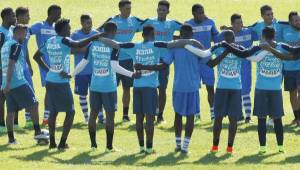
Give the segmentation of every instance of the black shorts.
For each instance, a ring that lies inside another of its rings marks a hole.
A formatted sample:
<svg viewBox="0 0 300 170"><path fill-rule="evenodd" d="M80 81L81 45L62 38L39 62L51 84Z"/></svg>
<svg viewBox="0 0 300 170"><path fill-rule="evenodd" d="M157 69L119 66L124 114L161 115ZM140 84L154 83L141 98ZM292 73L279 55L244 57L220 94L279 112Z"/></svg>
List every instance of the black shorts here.
<svg viewBox="0 0 300 170"><path fill-rule="evenodd" d="M117 109L117 92L109 92L105 93L101 92L90 91L90 107L92 112L97 113L102 110L102 107L103 105L104 109L107 113L111 113L116 111Z"/></svg>

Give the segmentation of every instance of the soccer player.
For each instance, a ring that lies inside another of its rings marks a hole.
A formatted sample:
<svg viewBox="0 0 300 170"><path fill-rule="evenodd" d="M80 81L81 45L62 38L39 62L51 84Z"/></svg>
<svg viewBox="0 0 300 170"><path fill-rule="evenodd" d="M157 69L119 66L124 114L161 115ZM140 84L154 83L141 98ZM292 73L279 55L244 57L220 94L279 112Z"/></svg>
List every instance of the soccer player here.
<svg viewBox="0 0 300 170"><path fill-rule="evenodd" d="M39 125L38 104L33 91L27 82L24 76L24 72L23 68L25 60L25 58L21 43L23 42L26 36L27 32L27 27L23 25L18 24L13 30L13 37L5 42L1 50L2 76L3 78L1 87L6 97L6 102L8 115L6 120L7 132L9 141L8 144L16 144L16 139L15 139L13 130L14 114L25 107L31 114L34 126L35 133L34 134L34 138L38 140L41 139L46 139L46 140L50 137L42 133Z"/></svg>
<svg viewBox="0 0 300 170"><path fill-rule="evenodd" d="M251 63L250 61L246 59L242 59L242 63L241 66L242 70L241 71L242 91L242 104L245 112L246 120L245 118L245 123L250 123L251 121L252 106L251 101L250 94L251 90L252 78L252 68ZM258 40L257 34L252 30L243 26L243 22L242 18L240 14L233 14L231 17L231 22L232 30L234 33L235 39L235 43L244 47L247 48L251 47L253 44L253 42ZM224 39L223 31L222 33L218 35L218 41L220 41ZM240 117L239 120L241 119Z"/></svg>
<svg viewBox="0 0 300 170"><path fill-rule="evenodd" d="M106 130L106 137L107 141L106 148L106 152L112 152L117 150L113 146L114 122L115 112L117 108L117 91L116 72L123 75L134 78L140 75L127 70L122 67L118 64L118 50L112 48L104 44L99 40L97 41L93 41L88 47L84 57L76 67L73 74L79 73L82 70L90 63L92 68L92 76L90 88L90 100L91 112L89 120L89 133L91 141L91 148L95 149L97 148L96 137L96 120L98 112L102 109L102 105L106 113L106 122L105 126ZM104 37L112 39L115 35L117 30L117 26L114 22L109 22L104 25Z"/></svg>
<svg viewBox="0 0 300 170"><path fill-rule="evenodd" d="M118 29L115 37L114 40L121 42L131 42L136 32L139 31L140 25L144 21L136 17L130 15L131 13L131 1L129 0L121 0L118 5L119 6L120 14L111 18L110 18L105 22L110 22L108 21L115 22L117 25L117 29ZM126 122L130 121L130 119L128 115L129 106L130 102L130 88L131 88L133 84L133 80L132 78L117 74L117 83L122 83L123 91L122 101L123 105L123 121ZM133 71L133 62L130 56L124 52L120 51L119 58L119 62L121 66L128 70ZM103 29L104 25L103 25L98 28L99 32Z"/></svg>
<svg viewBox="0 0 300 170"><path fill-rule="evenodd" d="M193 18L185 22L189 24L193 27L193 38L197 40L203 44L205 48L205 49L209 49L211 46L211 42L215 40L216 37L219 33L215 25L214 21L206 16L204 11L204 7L200 4L194 4L192 8L192 10ZM208 102L210 107L211 117L212 121L214 118L214 110L213 106L214 100L214 70L206 65L207 64L200 63L199 68L200 66L200 72L201 80L206 86L208 97ZM200 119L200 113L196 116L195 121L199 121Z"/></svg>
<svg viewBox="0 0 300 170"><path fill-rule="evenodd" d="M88 89L91 81L92 69L92 65L88 64L83 71L82 71L76 75L75 80L75 94L79 95L80 106L84 116L85 122L88 123L89 121L88 103L87 100ZM81 15L80 19L82 28L78 30L71 34L71 39L76 40L87 38L98 33L97 32L96 30L92 29L92 18L88 15ZM75 56L75 66L82 60L84 56L84 52L79 51L74 54Z"/></svg>
<svg viewBox="0 0 300 170"><path fill-rule="evenodd" d="M56 33L54 29L54 24L61 16L61 7L57 5L51 5L48 9L47 13L48 15L45 21L39 22L36 23L31 26L30 30L30 34L36 36L36 41L38 49L40 49L46 42L49 38L56 35ZM45 95L44 102L44 109L43 125L47 125L48 124L49 110L47 104L47 95ZM40 67L39 66L42 87L45 87L46 83L45 77L46 78L47 71ZM42 56L46 64L49 65L49 61L48 56Z"/></svg>
<svg viewBox="0 0 300 170"><path fill-rule="evenodd" d="M0 27L0 51L5 42L12 38L12 35L9 29L12 25L15 25L16 21L16 17L14 12L12 8L4 8L1 12L2 23ZM3 91L0 91L0 133L5 131L6 130L5 125L4 112L5 94L4 96ZM1 84L3 80L2 77L2 69L0 69L0 80ZM2 59L1 55L0 53L0 56Z"/></svg>
<svg viewBox="0 0 300 170"><path fill-rule="evenodd" d="M198 42L194 40L179 40L171 42L154 42L155 34L154 27L150 26L144 26L142 34L144 41L140 43L126 43L121 44L111 40L107 39L104 43L117 49L125 45L127 49L123 48L120 50L127 53L132 57L135 64L135 70L141 70L142 74L140 79L135 79L133 84L134 88L133 91L133 111L136 115L136 129L141 153L145 152L146 154L150 154L154 152L153 147L154 123L154 119L157 112L158 97L157 94L157 88L159 84L158 79L158 71L166 68L165 64L160 63L160 48L181 48L188 44L198 44ZM145 150L144 135L144 127L143 123L145 118L146 120L146 125L145 129L146 135L146 148Z"/></svg>
<svg viewBox="0 0 300 170"><path fill-rule="evenodd" d="M289 91L290 97L290 101L293 111L294 115L294 119L291 124L295 124L300 125L300 88L299 90L300 84L300 60L296 60L298 61L286 61L283 63L284 77L284 87L285 91ZM283 29L283 41L291 46L299 46L300 44L299 38L300 32L300 17L297 12L293 11L289 13L289 20L290 26L286 27L288 28Z"/></svg>
<svg viewBox="0 0 300 170"><path fill-rule="evenodd" d="M50 112L49 119L49 128L50 142L49 149L56 148L55 136L55 132L56 118L59 112L66 112L66 116L64 121L63 130L60 142L58 146L58 150L63 150L68 148L66 141L72 125L75 113L74 109L73 98L69 82L69 78L65 77L63 73L69 73L70 67L70 60L71 48L81 48L87 45L92 41L98 39L100 34L97 34L86 39L79 41L74 41L69 38L71 28L68 19L59 19L55 25L55 30L58 36L54 36L47 40L44 46L42 47L35 53L34 58L37 62L44 70L48 71L46 77L46 95L48 96L47 103L49 107ZM49 56L49 68L41 56Z"/></svg>
<svg viewBox="0 0 300 170"><path fill-rule="evenodd" d="M30 36L30 31L28 27L27 29L27 33L25 38L22 44L22 50L24 54L26 63L25 61L23 64L24 64L23 67L25 79L26 79L32 90L34 90L32 78L33 72L31 65L30 59L29 58L28 47L28 43ZM29 25L29 19L30 21L29 9L25 7L18 7L15 12L16 14L17 24ZM25 116L26 122L25 127L29 128L32 127L33 123L32 125L31 115L29 111L27 110L25 110ZM15 117L15 123L14 121L15 126L15 128L18 123L18 112L16 112ZM12 29L14 28L12 27L11 27Z"/></svg>
<svg viewBox="0 0 300 170"><path fill-rule="evenodd" d="M265 27L262 32L262 40L265 44L261 47L265 50L272 52L272 54L267 55L264 59L257 63L257 76L254 103L254 113L258 118L258 133L260 145L259 153L262 154L266 153L266 117L269 116L274 122L274 128L276 136L278 148L278 152L284 152L283 144L284 136L282 121L282 116L284 115L281 85L282 79L282 60L297 60L300 56L288 55L286 50L284 50L284 45L275 42L275 28ZM233 54L241 56L246 56L250 54L248 49L241 53L234 51L230 49Z"/></svg>
<svg viewBox="0 0 300 170"><path fill-rule="evenodd" d="M173 20L167 19L167 15L169 14L170 3L166 0L161 0L158 2L157 13L157 17L155 18L146 19L143 24L142 26L149 25L153 26L155 29L155 40L158 41L169 41L173 40L173 36L175 31L179 31L182 24L175 20ZM157 117L157 122L159 123L164 121L163 114L166 102L166 90L168 83L169 71L169 67L166 68L166 69L159 71L159 111ZM166 49L162 49L161 52L161 61L168 54L168 50Z"/></svg>

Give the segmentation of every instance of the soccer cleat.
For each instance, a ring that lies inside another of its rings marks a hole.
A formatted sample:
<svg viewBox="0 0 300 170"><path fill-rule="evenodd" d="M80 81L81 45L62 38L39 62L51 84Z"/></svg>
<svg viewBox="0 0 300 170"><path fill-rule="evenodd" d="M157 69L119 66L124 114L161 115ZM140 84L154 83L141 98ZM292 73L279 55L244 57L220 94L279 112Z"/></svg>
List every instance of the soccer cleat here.
<svg viewBox="0 0 300 170"><path fill-rule="evenodd" d="M183 154L187 155L189 153L188 150L181 149L180 153L181 151L181 154Z"/></svg>
<svg viewBox="0 0 300 170"><path fill-rule="evenodd" d="M5 133L6 131L6 127L4 126L0 126L0 133Z"/></svg>
<svg viewBox="0 0 300 170"><path fill-rule="evenodd" d="M259 153L260 154L265 154L266 152L266 146L260 146Z"/></svg>
<svg viewBox="0 0 300 170"><path fill-rule="evenodd" d="M233 152L233 147L229 147L229 145L226 150L228 154L232 154Z"/></svg>
<svg viewBox="0 0 300 170"><path fill-rule="evenodd" d="M145 147L140 147L140 152L138 153L145 153Z"/></svg>
<svg viewBox="0 0 300 170"><path fill-rule="evenodd" d="M106 148L105 150L105 154L106 153L119 152L119 150L115 148L111 148L113 149Z"/></svg>
<svg viewBox="0 0 300 170"><path fill-rule="evenodd" d="M210 151L212 152L210 153L214 153L218 152L218 146L213 146L215 145L212 146Z"/></svg>
<svg viewBox="0 0 300 170"><path fill-rule="evenodd" d="M156 151L152 148L146 148L145 153L148 154L154 154L155 152Z"/></svg>
<svg viewBox="0 0 300 170"><path fill-rule="evenodd" d="M196 123L200 122L201 118L200 115L196 115L194 121Z"/></svg>
<svg viewBox="0 0 300 170"><path fill-rule="evenodd" d="M284 150L283 145L278 145L278 152L280 153L284 153Z"/></svg>
<svg viewBox="0 0 300 170"><path fill-rule="evenodd" d="M48 119L43 119L42 125L45 126L49 125L48 124Z"/></svg>
<svg viewBox="0 0 300 170"><path fill-rule="evenodd" d="M86 120L84 120L86 125L87 124L89 123L89 117L85 117L84 119Z"/></svg>
<svg viewBox="0 0 300 170"><path fill-rule="evenodd" d="M33 127L33 123L30 119L28 122L27 120L24 127L28 129Z"/></svg>
<svg viewBox="0 0 300 170"><path fill-rule="evenodd" d="M69 145L67 144L63 144L65 145L59 145L57 149L61 151L68 149L69 149Z"/></svg>
<svg viewBox="0 0 300 170"><path fill-rule="evenodd" d="M129 116L123 116L123 122L130 122L130 120Z"/></svg>
<svg viewBox="0 0 300 170"><path fill-rule="evenodd" d="M13 140L8 142L8 145L14 145L18 144L16 140L16 139Z"/></svg>
<svg viewBox="0 0 300 170"><path fill-rule="evenodd" d="M57 144L55 143L50 143L49 147L50 151L51 149L55 149L57 146Z"/></svg>

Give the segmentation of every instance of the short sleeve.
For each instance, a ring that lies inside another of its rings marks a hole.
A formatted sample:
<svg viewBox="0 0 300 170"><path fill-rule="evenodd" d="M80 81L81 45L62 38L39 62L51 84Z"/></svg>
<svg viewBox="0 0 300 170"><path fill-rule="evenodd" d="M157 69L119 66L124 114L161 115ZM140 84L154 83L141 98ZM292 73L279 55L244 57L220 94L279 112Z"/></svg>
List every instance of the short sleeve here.
<svg viewBox="0 0 300 170"><path fill-rule="evenodd" d="M37 23L33 25L30 27L30 33L31 35L35 35L39 33L40 29L40 23Z"/></svg>
<svg viewBox="0 0 300 170"><path fill-rule="evenodd" d="M162 60L164 63L169 65L172 64L172 63L174 59L174 50L168 50L170 51L166 52L166 54L162 59Z"/></svg>
<svg viewBox="0 0 300 170"><path fill-rule="evenodd" d="M183 24L175 20L173 20L172 24L173 28L175 31L179 31L182 25Z"/></svg>

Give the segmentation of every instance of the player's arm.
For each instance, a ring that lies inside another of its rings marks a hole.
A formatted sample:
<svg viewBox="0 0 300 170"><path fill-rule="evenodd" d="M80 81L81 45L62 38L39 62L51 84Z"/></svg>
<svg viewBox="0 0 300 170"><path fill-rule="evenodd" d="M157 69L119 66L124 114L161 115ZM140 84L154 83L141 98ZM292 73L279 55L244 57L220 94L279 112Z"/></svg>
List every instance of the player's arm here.
<svg viewBox="0 0 300 170"><path fill-rule="evenodd" d="M212 55L210 50L209 49L207 50L203 50L195 47L191 45L186 45L183 47L197 56L201 58L203 58L208 57Z"/></svg>
<svg viewBox="0 0 300 170"><path fill-rule="evenodd" d="M197 47L201 49L204 49L204 47L201 43L196 40L192 39L178 39L180 40L175 40L168 42L162 42L158 41L154 42L154 46L160 48L169 48L167 49L174 48L184 48L185 45L192 45Z"/></svg>
<svg viewBox="0 0 300 170"><path fill-rule="evenodd" d="M102 37L98 39L100 40L98 41L100 41L106 45L114 49L120 50L118 49L122 48L132 48L136 45L135 44L130 42L126 43L121 43L111 39L103 37Z"/></svg>
<svg viewBox="0 0 300 170"><path fill-rule="evenodd" d="M70 76L73 77L74 77L82 71L83 71L86 66L86 64L87 66L89 62L88 58L90 50L90 46L88 46L84 56L80 62L78 63L74 69L74 70Z"/></svg>
<svg viewBox="0 0 300 170"><path fill-rule="evenodd" d="M42 58L43 54L40 50L37 50L33 57L33 58L38 65L48 72L49 71L49 67Z"/></svg>
<svg viewBox="0 0 300 170"><path fill-rule="evenodd" d="M222 54L213 59L211 59L205 64L212 68L219 64L229 53L230 52L226 49L225 49Z"/></svg>
<svg viewBox="0 0 300 170"><path fill-rule="evenodd" d="M296 54L300 53L300 46L296 46L292 47L292 46L286 44L282 44L282 48L287 51L291 53Z"/></svg>
<svg viewBox="0 0 300 170"><path fill-rule="evenodd" d="M111 54L111 59L110 63L113 70L115 72L122 75L133 78L139 78L141 74L139 73L141 72L132 72L126 69L119 65L118 57L119 53L119 50L115 49L114 48Z"/></svg>
<svg viewBox="0 0 300 170"><path fill-rule="evenodd" d="M158 71L163 70L167 68L167 64L166 64L162 62L162 63L151 65L146 65L138 64L138 63L134 65L134 68L137 70L143 70Z"/></svg>
<svg viewBox="0 0 300 170"><path fill-rule="evenodd" d="M283 53L276 49L272 47L268 44L260 44L260 47L265 50L270 52L276 57L282 60L296 60L300 59L300 55L294 55L291 53L285 54L287 53Z"/></svg>
<svg viewBox="0 0 300 170"><path fill-rule="evenodd" d="M103 29L105 24L110 21L111 21L112 17L111 17L107 19L102 25L97 28L97 31L102 32Z"/></svg>
<svg viewBox="0 0 300 170"><path fill-rule="evenodd" d="M5 94L9 92L11 84L12 77L15 65L15 63L18 59L19 56L21 52L21 47L22 49L21 45L17 44L13 44L11 47L9 58L8 66L7 71L6 83L6 87L4 88L4 92Z"/></svg>
<svg viewBox="0 0 300 170"><path fill-rule="evenodd" d="M78 41L73 40L70 38L63 38L62 43L70 47L71 48L81 48L89 44L90 42L98 39L102 36L104 35L100 33L98 33L88 38L83 39Z"/></svg>

